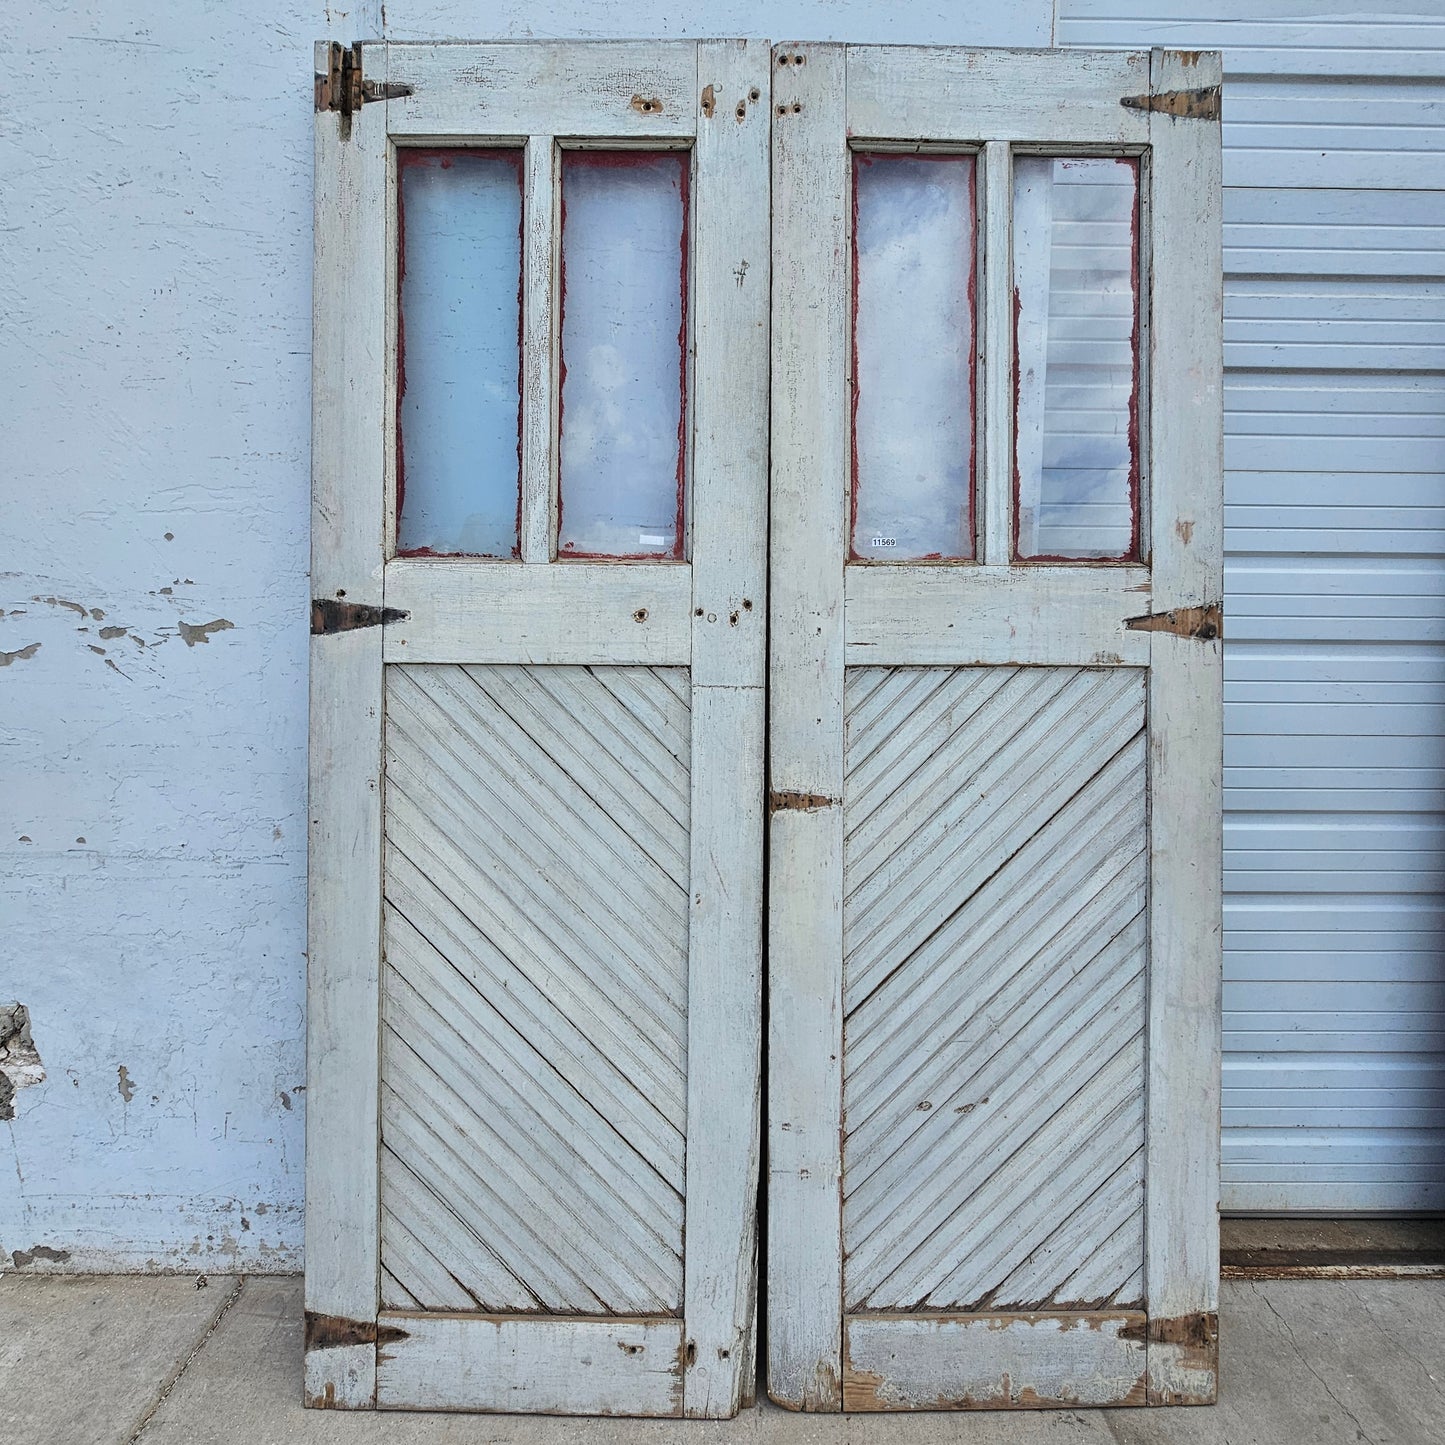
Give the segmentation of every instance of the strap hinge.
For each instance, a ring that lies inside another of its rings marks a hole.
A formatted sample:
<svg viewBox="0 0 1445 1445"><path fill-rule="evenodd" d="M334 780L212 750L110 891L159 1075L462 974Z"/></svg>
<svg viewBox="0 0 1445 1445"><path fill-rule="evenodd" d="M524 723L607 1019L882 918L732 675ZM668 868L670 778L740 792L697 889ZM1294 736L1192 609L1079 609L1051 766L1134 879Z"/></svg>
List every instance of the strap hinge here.
<svg viewBox="0 0 1445 1445"><path fill-rule="evenodd" d="M327 70L317 70L315 77L315 107L317 111L334 111L346 116L353 115L365 102L406 97L413 93L412 86L396 82L379 82L365 79L363 71L363 47L360 41L347 46L333 40L327 48Z"/></svg>
<svg viewBox="0 0 1445 1445"><path fill-rule="evenodd" d="M360 629L406 619L410 613L399 609L344 601L331 598L313 598L311 605L311 634L322 635Z"/></svg>
<svg viewBox="0 0 1445 1445"><path fill-rule="evenodd" d="M1127 108L1165 114L1175 118L1219 120L1221 112L1221 93L1219 85L1203 88L1172 91L1122 97L1120 104Z"/></svg>
<svg viewBox="0 0 1445 1445"><path fill-rule="evenodd" d="M1199 606L1186 607L1138 616L1125 619L1127 629L1150 632L1164 632L1205 641L1210 641L1221 637L1223 632L1223 608L1221 602Z"/></svg>

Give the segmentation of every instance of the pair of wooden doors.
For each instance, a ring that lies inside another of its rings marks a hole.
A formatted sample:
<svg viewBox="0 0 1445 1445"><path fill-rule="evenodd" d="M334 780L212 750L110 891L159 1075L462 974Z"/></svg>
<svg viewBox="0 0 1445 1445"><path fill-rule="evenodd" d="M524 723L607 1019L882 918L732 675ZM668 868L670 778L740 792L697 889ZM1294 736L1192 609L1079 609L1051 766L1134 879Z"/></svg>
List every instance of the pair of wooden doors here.
<svg viewBox="0 0 1445 1445"><path fill-rule="evenodd" d="M822 1410L1168 1403L1213 1398L1217 1253L1221 532L1218 61L1208 54L986 51L726 42L323 45L318 60L306 1289L308 1404L725 1417L752 1395L761 1281L771 1396Z"/></svg>

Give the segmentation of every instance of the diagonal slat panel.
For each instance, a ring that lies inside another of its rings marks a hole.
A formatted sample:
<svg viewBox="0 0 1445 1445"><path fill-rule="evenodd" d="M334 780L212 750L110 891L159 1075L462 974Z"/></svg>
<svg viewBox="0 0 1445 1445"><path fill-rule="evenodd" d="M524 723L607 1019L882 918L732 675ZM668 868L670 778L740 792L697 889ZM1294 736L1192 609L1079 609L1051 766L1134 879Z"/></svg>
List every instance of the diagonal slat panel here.
<svg viewBox="0 0 1445 1445"><path fill-rule="evenodd" d="M412 1309L615 1315L674 1313L681 1310L687 1011L690 719L686 678L678 669L409 665L387 669L382 1086L382 1279L388 1305Z"/></svg>
<svg viewBox="0 0 1445 1445"><path fill-rule="evenodd" d="M1134 668L853 668L848 674L844 804L844 1195L845 1303L850 1311L1104 1308L1137 1302L1142 1262L1147 841L1143 674Z"/></svg>

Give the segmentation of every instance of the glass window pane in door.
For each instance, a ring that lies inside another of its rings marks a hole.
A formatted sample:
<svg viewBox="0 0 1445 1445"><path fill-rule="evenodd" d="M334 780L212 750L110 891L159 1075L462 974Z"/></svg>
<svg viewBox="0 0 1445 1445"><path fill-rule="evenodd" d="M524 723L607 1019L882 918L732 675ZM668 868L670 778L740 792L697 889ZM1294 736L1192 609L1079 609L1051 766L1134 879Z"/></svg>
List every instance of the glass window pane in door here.
<svg viewBox="0 0 1445 1445"><path fill-rule="evenodd" d="M562 296L559 556L679 559L683 554L687 189L689 157L686 152L601 151L565 151L562 163Z"/></svg>
<svg viewBox="0 0 1445 1445"><path fill-rule="evenodd" d="M973 156L858 153L854 155L854 493L851 553L855 559L898 560L973 557L975 166Z"/></svg>
<svg viewBox="0 0 1445 1445"><path fill-rule="evenodd" d="M413 150L400 150L399 242L397 551L402 555L461 555L508 559L518 555L520 492L520 389L521 151Z"/></svg>
<svg viewBox="0 0 1445 1445"><path fill-rule="evenodd" d="M1016 425L1016 555L1024 560L1133 558L1138 551L1138 268L1137 263L1138 161L1129 158L1020 156L1014 158L1014 263L1017 386Z"/></svg>

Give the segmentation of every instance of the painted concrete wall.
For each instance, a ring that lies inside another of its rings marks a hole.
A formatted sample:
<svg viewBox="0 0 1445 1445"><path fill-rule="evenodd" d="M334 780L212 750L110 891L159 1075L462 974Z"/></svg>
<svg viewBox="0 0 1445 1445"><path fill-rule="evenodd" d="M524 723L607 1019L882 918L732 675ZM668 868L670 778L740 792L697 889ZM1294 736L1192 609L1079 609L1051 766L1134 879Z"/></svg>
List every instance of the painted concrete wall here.
<svg viewBox="0 0 1445 1445"><path fill-rule="evenodd" d="M1310 234L1352 277L1375 251L1402 249L1378 274L1435 281L1411 236L1439 231L1418 194L1438 153L1415 122L1383 145L1398 182L1377 176L1380 146L1354 139L1363 98L1381 136L1418 97L1424 41L1401 30L1349 42L1365 59L1340 60L1339 27L1275 24L1304 14L1348 17L1364 0L1097 0L1034 0L910 0L632 0L356 0L349 8L303 0L55 0L16 13L0 37L8 104L0 144L7 203L0 238L0 834L0 1039L22 1003L38 1059L0 1042L0 1253L22 1268L294 1269L300 1261L304 1108L305 737L311 205L311 42L319 37L765 36L903 43L1224 44L1231 71L1255 78L1225 104L1235 200L1243 165L1270 164L1275 152L1249 134L1250 104L1287 104L1304 125L1343 114L1298 78L1339 69L1410 83L1409 95L1350 86L1350 135L1319 141L1306 125L1260 194L1291 184L1368 197L1342 240L1316 226ZM1256 542L1235 516L1230 545L1237 553L1349 552L1363 545L1335 508L1325 522L1291 511ZM1418 868L1382 851L1388 888L1438 915L1438 841L1431 836ZM1380 354L1323 368L1434 373L1436 361L1404 361L1392 311L1367 338ZM1333 828L1311 868L1359 880L1375 857L1349 828ZM1388 987L1438 986L1438 920L1407 962L1380 976ZM1420 595L1439 598L1439 548L1413 516L1384 551L1429 560ZM1432 714L1410 734L1429 755L1414 808L1438 808L1438 718ZM1272 699L1256 730L1288 756L1304 727ZM1250 227L1240 215L1226 238L1250 278L1300 259L1257 260ZM1419 1179L1404 1114L1375 1112L1372 1126ZM1231 366L1321 370L1283 354L1249 361L1236 315ZM1340 694L1367 704L1382 740L1401 731L1378 691ZM1410 594L1398 625L1411 640L1438 610L1416 608ZM1361 783L1353 807L1373 815L1397 806ZM1381 189L1411 190L1408 216L1380 206ZM1398 18L1431 5L1381 2L1369 11ZM1359 1131L1332 1095L1325 1123ZM1420 417L1420 446L1434 445L1436 407ZM1300 1047L1292 1015L1271 1050ZM1222 25L1167 18L1209 9ZM1251 617L1231 579L1230 616ZM1360 150L1363 179L1339 178ZM1352 505L1374 500L1367 471Z"/></svg>
<svg viewBox="0 0 1445 1445"><path fill-rule="evenodd" d="M0 1004L23 1003L45 1078L14 1093L0 1164L0 1251L27 1268L293 1269L300 1264L304 1106L304 957L312 42L319 37L732 35L1035 45L1051 40L1050 0L996 0L973 11L947 0L893 7L878 0L724 0L705 6L692 0L391 1L341 9L310 0L54 0L15 11L0 38L10 117L0 132L7 209L0 227L0 371L8 391L0 408L0 917Z"/></svg>

